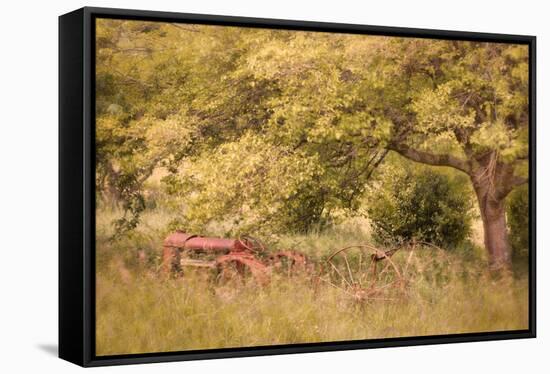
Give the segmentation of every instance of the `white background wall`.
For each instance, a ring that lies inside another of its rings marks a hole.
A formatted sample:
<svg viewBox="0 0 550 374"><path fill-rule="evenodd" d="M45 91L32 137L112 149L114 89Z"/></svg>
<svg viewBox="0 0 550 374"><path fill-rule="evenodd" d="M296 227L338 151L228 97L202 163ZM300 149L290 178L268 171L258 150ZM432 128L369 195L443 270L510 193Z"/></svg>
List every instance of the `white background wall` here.
<svg viewBox="0 0 550 374"><path fill-rule="evenodd" d="M77 367L56 358L57 334L57 34L57 16L85 5L304 20L534 35L538 37L538 225L538 339L527 340L458 344L221 360L118 367L95 369L95 373L140 373L144 372L259 373L302 372L329 373L392 372L415 373L494 373L548 372L550 365L550 316L548 303L550 258L547 253L549 208L550 177L547 171L550 160L549 108L546 104L550 88L549 76L550 28L545 1L497 1L463 0L450 2L438 1L320 1L279 0L266 2L250 0L127 1L119 0L85 2L64 0L38 1L4 1L0 26L0 104L0 373L32 372L75 372Z"/></svg>

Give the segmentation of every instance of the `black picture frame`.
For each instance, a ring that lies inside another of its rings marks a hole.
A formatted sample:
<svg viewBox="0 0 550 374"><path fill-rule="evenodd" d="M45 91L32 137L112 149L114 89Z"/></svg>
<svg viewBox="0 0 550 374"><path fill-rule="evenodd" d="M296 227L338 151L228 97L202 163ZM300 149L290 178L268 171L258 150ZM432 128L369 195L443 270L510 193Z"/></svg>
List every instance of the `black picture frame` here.
<svg viewBox="0 0 550 374"><path fill-rule="evenodd" d="M527 338L536 337L536 151L536 37L530 36L359 25L191 14L151 11L85 7L59 17L59 357L82 366L97 366L283 354L403 346ZM530 236L529 249L529 330L430 336L269 346L121 355L99 357L95 355L95 185L94 181L95 153L94 147L95 63L95 33L94 22L97 17L204 24L363 34L527 44L529 48L530 65L529 70L530 89L529 96L530 129L529 140L529 202L530 206L529 227Z"/></svg>

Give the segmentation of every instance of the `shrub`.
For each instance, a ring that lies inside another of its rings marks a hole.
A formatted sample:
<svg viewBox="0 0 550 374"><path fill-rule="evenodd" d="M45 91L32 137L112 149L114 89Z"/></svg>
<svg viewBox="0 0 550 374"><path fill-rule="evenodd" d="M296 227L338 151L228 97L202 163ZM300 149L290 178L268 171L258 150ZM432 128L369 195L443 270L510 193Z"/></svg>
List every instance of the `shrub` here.
<svg viewBox="0 0 550 374"><path fill-rule="evenodd" d="M389 167L385 171L376 187L371 189L367 211L372 224L374 239L384 244L392 244L413 239L429 242L444 247L455 247L466 239L470 231L471 220L472 196L463 177L459 176L451 177L429 168L410 169Z"/></svg>
<svg viewBox="0 0 550 374"><path fill-rule="evenodd" d="M529 237L529 201L528 186L526 185L519 188L517 188L508 196L507 207L507 221L510 231L510 240L512 248L512 256L514 261L527 258L528 257Z"/></svg>

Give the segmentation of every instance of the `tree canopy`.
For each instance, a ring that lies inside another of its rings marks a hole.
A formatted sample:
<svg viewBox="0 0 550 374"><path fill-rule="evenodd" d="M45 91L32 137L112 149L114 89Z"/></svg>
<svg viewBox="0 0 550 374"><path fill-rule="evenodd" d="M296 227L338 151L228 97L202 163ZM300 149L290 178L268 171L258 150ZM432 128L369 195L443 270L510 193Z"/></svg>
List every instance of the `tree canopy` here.
<svg viewBox="0 0 550 374"><path fill-rule="evenodd" d="M307 231L312 225L358 209L368 178L391 150L419 163L456 168L471 177L483 214L488 196L497 205L515 186L526 182L528 147L528 49L527 45L229 27L98 19L96 48L97 184L98 190L122 202L129 214L121 223L133 227L144 205L142 185L154 171L162 168L165 187L184 201L183 222L194 228L216 221L232 220L230 232L267 229L274 232L288 230Z"/></svg>

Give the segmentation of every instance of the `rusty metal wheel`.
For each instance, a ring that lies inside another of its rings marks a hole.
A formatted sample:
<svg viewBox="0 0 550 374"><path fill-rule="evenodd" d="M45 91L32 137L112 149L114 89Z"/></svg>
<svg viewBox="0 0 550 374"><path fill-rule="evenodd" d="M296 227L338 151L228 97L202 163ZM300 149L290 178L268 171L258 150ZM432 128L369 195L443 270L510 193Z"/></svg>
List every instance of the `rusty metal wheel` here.
<svg viewBox="0 0 550 374"><path fill-rule="evenodd" d="M356 245L343 248L330 255L319 275L320 281L340 290L346 295L357 301L395 300L394 290L403 286L403 278L400 270L391 257L397 250L384 251L369 245Z"/></svg>

